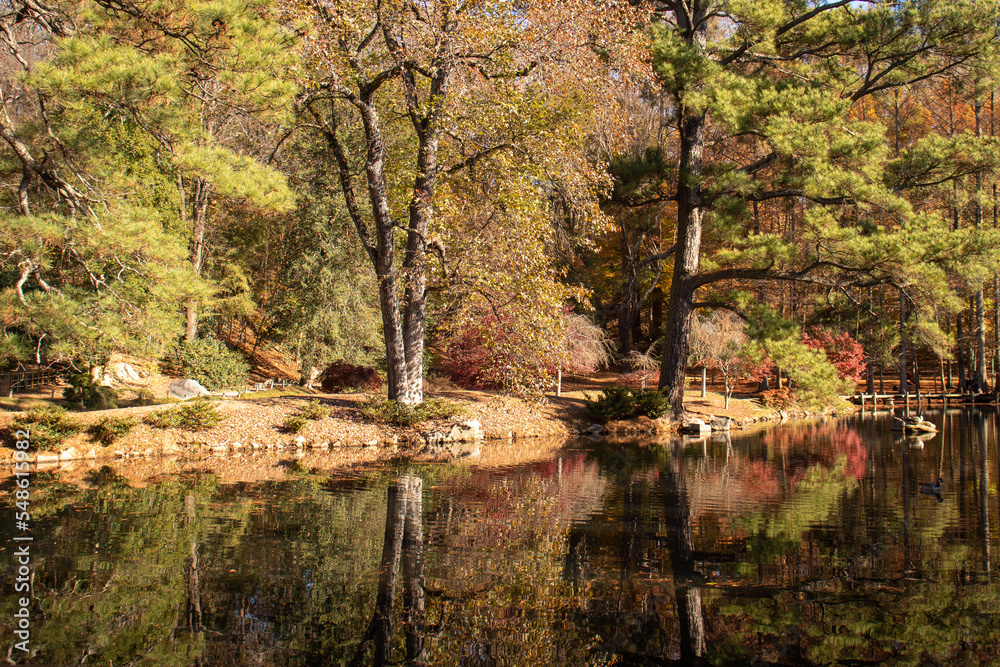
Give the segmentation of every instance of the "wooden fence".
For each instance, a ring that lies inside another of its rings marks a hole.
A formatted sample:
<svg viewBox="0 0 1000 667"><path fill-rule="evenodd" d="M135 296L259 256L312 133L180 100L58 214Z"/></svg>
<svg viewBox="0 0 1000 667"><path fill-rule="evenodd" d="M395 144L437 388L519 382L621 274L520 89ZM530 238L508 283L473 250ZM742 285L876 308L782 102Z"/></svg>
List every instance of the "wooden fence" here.
<svg viewBox="0 0 1000 667"><path fill-rule="evenodd" d="M15 393L57 382L63 375L65 371L49 369L28 370L8 372L0 374L0 395L11 397Z"/></svg>

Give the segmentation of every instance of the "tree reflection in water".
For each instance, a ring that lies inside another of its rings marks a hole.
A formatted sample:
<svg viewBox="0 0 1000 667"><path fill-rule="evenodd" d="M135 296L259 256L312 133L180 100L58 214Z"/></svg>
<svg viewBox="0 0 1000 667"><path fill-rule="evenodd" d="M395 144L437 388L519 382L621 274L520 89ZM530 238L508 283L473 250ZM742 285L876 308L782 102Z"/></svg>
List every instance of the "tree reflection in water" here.
<svg viewBox="0 0 1000 667"><path fill-rule="evenodd" d="M534 462L502 468L429 465L364 470L341 476L301 463L289 465L287 481L224 485L204 473L138 484L105 469L74 485L41 475L33 486L35 654L18 664L45 665L367 665L405 664L449 667L710 664L988 664L1000 661L997 566L998 454L996 414L985 410L926 414L939 425L939 435L922 443L893 439L887 418L833 420L702 441L621 441L580 445ZM920 492L920 482L941 477L942 500ZM0 615L13 614L12 596L5 596ZM14 589L9 569L0 585ZM10 554L13 535L2 542Z"/></svg>

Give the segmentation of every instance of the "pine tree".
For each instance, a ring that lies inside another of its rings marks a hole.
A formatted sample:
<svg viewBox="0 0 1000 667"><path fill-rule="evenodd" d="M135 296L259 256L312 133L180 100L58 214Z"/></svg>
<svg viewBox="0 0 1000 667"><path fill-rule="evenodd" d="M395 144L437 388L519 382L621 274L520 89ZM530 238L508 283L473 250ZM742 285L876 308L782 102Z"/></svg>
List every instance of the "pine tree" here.
<svg viewBox="0 0 1000 667"><path fill-rule="evenodd" d="M110 117L127 118L156 141L160 163L173 175L176 185L176 207L172 213L188 231L192 289L186 299L186 338L191 341L197 334L199 302L205 302L205 287L200 279L210 250L205 243L215 209L226 200L241 200L262 210L288 209L294 201L283 176L265 164L250 127L279 123L290 114L295 85L288 77L293 36L275 21L268 1L258 0L224 3L213 0L162 0L152 3L111 0L94 0L78 4L78 23L84 28L58 41L56 58L35 72L36 85L65 104L93 105Z"/></svg>
<svg viewBox="0 0 1000 667"><path fill-rule="evenodd" d="M693 309L712 302L695 300L699 289L741 281L804 281L847 294L853 286L888 283L906 290L917 284L942 291L947 279L940 266L956 260L956 251L973 256L983 244L968 234L946 234L947 223L933 213L915 211L899 193L931 183L912 155L893 163L887 150L885 128L877 122L859 120L856 111L860 102L879 93L937 76L978 55L991 37L997 7L980 3L936 2L874 3L858 8L845 1L814 5L779 1L725 4L700 0L658 2L665 18L655 28L655 62L664 88L674 96L678 145L678 171L674 194L679 212L661 383L669 392L675 414L681 414L690 319ZM774 205L785 201L798 218L794 236L746 233L752 203ZM977 171L995 163L995 152L978 151Z"/></svg>

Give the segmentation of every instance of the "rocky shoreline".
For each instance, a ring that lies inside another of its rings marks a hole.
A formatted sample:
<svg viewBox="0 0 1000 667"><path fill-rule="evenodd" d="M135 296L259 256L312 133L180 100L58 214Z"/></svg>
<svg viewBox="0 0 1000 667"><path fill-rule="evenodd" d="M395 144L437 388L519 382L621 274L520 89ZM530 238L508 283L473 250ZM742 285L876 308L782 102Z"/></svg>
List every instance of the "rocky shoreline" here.
<svg viewBox="0 0 1000 667"><path fill-rule="evenodd" d="M603 425L590 423L586 411L586 390L577 389L539 405L487 392L465 391L438 392L434 395L461 404L462 416L404 427L377 423L363 415L359 406L367 397L358 394L320 395L290 395L259 399L215 401L223 420L218 426L203 432L154 428L140 421L149 413L171 407L162 405L70 414L84 427L97 422L102 416L130 417L139 422L130 433L111 446L100 446L84 432L67 439L58 451L28 453L40 470L80 462L95 465L114 461L158 458L192 463L210 459L238 459L256 455L300 458L309 455L320 455L332 465L352 465L391 460L442 461L477 459L485 452L509 443L542 439L566 442L574 438L637 435L671 436L689 429L692 419L701 418L700 434L752 428L808 417L841 413L854 409L845 406L816 413L762 409L746 401L728 411L692 400L693 410L684 422L643 418ZM301 434L286 433L281 424L310 400L319 400L331 410L328 417L309 423ZM8 475L16 452L9 444L0 455L7 459ZM0 416L0 425L8 431L14 414Z"/></svg>

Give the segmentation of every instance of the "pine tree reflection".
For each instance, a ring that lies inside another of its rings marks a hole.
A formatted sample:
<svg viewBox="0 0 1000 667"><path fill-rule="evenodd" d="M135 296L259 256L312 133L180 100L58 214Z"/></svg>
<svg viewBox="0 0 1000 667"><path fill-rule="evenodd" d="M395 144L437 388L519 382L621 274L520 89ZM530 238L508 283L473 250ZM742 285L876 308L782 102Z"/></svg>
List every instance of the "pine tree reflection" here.
<svg viewBox="0 0 1000 667"><path fill-rule="evenodd" d="M697 664L705 653L705 628L701 590L691 582L696 573L690 509L683 460L683 442L677 439L672 445L668 464L661 469L660 476L667 540L674 583L674 591L681 638L681 663L686 664Z"/></svg>

